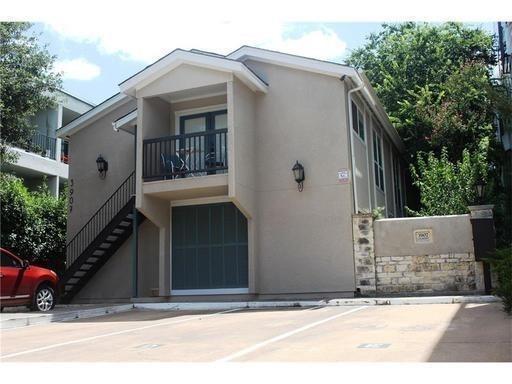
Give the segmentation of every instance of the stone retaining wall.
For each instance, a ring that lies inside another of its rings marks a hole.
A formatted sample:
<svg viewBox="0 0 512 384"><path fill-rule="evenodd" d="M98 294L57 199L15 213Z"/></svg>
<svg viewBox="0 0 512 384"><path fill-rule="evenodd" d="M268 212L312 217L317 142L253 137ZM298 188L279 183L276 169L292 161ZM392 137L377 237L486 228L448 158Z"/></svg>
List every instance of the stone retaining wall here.
<svg viewBox="0 0 512 384"><path fill-rule="evenodd" d="M484 292L483 263L475 261L472 238L471 228L468 215L437 217L390 219L374 221L369 213L353 215L353 237L356 289L364 296L379 294L449 293L460 292ZM413 233L418 228L432 230L434 244L430 243L424 245L415 243ZM399 233L400 240L391 234ZM435 253L440 249L443 253ZM383 233L390 234L385 237ZM451 239L459 239L458 242Z"/></svg>

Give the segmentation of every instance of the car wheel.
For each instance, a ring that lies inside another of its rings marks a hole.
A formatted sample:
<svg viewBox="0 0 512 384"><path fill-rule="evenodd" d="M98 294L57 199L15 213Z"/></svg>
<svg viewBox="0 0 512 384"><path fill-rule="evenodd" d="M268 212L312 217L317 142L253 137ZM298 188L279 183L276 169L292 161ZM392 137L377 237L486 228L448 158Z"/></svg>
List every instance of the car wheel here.
<svg viewBox="0 0 512 384"><path fill-rule="evenodd" d="M48 311L54 308L55 304L55 294L54 290L50 287L46 285L43 285L38 288L34 297L33 302L32 309L37 311L41 311L43 312Z"/></svg>

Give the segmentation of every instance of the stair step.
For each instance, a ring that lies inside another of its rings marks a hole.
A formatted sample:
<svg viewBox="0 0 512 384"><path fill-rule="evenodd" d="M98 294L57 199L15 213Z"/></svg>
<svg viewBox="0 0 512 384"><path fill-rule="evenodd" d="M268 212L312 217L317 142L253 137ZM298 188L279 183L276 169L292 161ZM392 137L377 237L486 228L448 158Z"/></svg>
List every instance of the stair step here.
<svg viewBox="0 0 512 384"><path fill-rule="evenodd" d="M101 244L100 244L99 248L103 249L107 249L111 247L112 243L104 242Z"/></svg>
<svg viewBox="0 0 512 384"><path fill-rule="evenodd" d="M109 235L106 239L106 241L111 242L112 242L112 243L116 241L119 237L114 235Z"/></svg>
<svg viewBox="0 0 512 384"><path fill-rule="evenodd" d="M95 256L101 256L105 254L105 251L103 250L98 250L94 251L92 255Z"/></svg>
<svg viewBox="0 0 512 384"><path fill-rule="evenodd" d="M80 266L80 270L84 270L87 271L91 269L92 268L92 264L88 264L84 263L84 264Z"/></svg>
<svg viewBox="0 0 512 384"><path fill-rule="evenodd" d="M69 291L73 289L73 286L69 285L66 285L64 289L66 290L64 291Z"/></svg>
<svg viewBox="0 0 512 384"><path fill-rule="evenodd" d="M133 219L134 216L133 213L131 213L127 215L126 218Z"/></svg>
<svg viewBox="0 0 512 384"><path fill-rule="evenodd" d="M125 231L125 229L119 228L115 228L112 232L113 234L120 235L124 233Z"/></svg>
<svg viewBox="0 0 512 384"><path fill-rule="evenodd" d="M99 260L99 258L97 257L90 257L85 261L89 264L93 264Z"/></svg>
<svg viewBox="0 0 512 384"><path fill-rule="evenodd" d="M80 278L76 277L73 277L69 279L67 283L74 285L75 284L79 282Z"/></svg>
<svg viewBox="0 0 512 384"><path fill-rule="evenodd" d="M73 277L82 277L86 275L86 272L84 271L79 270L77 271L73 274Z"/></svg>
<svg viewBox="0 0 512 384"><path fill-rule="evenodd" d="M122 227L127 227L131 225L131 222L129 221L124 220L120 222L118 226L119 228L119 226Z"/></svg>

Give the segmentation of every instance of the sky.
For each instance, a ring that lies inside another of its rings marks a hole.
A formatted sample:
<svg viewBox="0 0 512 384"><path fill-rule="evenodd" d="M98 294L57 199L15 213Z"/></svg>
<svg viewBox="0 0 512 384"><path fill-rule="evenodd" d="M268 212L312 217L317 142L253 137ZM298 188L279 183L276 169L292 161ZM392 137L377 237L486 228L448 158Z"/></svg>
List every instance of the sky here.
<svg viewBox="0 0 512 384"><path fill-rule="evenodd" d="M351 51L363 45L368 34L380 31L381 23L353 22L331 23L309 22L276 22L272 21L258 22L203 21L195 24L174 19L170 22L160 18L145 21L133 28L123 24L122 20L98 20L93 22L85 18L59 18L41 23L34 23L32 30L40 35L40 42L47 45L48 51L57 56L54 69L63 74L63 88L68 92L89 102L97 104L119 91L118 84L135 73L176 48L190 49L195 48L222 54L226 54L245 44L342 63ZM494 32L495 26L490 22L469 24Z"/></svg>

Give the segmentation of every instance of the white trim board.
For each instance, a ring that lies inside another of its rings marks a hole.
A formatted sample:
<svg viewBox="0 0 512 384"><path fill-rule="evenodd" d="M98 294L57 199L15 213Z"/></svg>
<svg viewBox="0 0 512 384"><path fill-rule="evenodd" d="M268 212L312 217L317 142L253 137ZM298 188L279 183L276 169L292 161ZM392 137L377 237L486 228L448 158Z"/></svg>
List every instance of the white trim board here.
<svg viewBox="0 0 512 384"><path fill-rule="evenodd" d="M183 289L175 290L171 289L171 295L176 296L182 296L203 295L213 295L246 294L250 293L248 288L225 288L223 289Z"/></svg>

